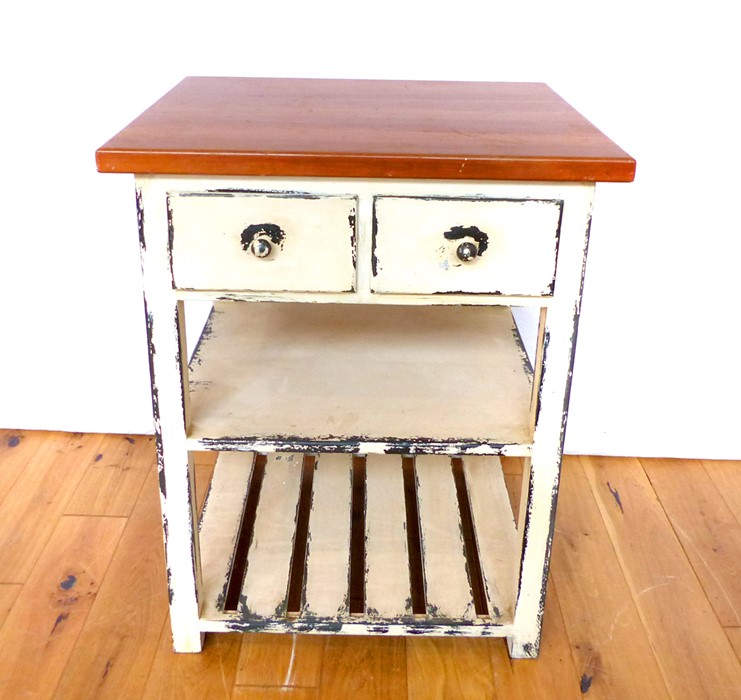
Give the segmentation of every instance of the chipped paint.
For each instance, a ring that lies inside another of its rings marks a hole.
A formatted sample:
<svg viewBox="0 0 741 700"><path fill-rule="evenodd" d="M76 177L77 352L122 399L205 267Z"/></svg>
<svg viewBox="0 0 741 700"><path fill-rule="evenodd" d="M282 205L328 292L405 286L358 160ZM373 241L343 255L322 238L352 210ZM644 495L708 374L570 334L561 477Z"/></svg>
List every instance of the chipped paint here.
<svg viewBox="0 0 741 700"><path fill-rule="evenodd" d="M216 438L201 437L198 442L204 449L221 451L314 452L362 454L373 453L412 455L418 454L461 455L522 455L529 452L529 448L518 443L491 442L457 438L442 439L427 437L416 437L412 439L404 439L392 437L346 436L341 437L329 435L307 438L300 436L273 435L269 436L224 436Z"/></svg>
<svg viewBox="0 0 741 700"><path fill-rule="evenodd" d="M449 241L455 241L467 238L471 238L477 242L477 251L476 255L480 257L484 254L488 247L488 234L482 231L476 226L468 226L458 225L452 227L447 231L443 233L444 238Z"/></svg>

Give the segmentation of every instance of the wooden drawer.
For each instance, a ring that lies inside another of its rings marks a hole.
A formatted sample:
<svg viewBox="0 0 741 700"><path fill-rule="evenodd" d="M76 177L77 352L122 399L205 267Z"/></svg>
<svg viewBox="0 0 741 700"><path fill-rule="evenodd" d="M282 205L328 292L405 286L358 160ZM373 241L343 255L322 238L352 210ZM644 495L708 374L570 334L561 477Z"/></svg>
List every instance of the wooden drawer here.
<svg viewBox="0 0 741 700"><path fill-rule="evenodd" d="M229 192L171 192L168 196L168 206L174 287L181 289L223 290L342 292L353 291L355 287L355 224L356 198L352 196L323 196L301 193Z"/></svg>
<svg viewBox="0 0 741 700"><path fill-rule="evenodd" d="M379 196L374 199L373 272L371 287L373 292L423 294L446 293L479 293L532 296L548 296L553 293L562 205L560 200L432 198Z"/></svg>

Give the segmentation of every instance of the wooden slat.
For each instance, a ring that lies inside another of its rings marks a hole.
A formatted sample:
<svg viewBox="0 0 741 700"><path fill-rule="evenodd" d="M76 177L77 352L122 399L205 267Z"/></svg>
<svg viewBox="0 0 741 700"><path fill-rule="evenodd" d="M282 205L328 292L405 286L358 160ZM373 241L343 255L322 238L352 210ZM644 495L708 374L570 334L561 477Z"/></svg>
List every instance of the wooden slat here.
<svg viewBox="0 0 741 700"><path fill-rule="evenodd" d="M80 517L66 516L59 520L0 632L0 696L19 698L25 697L50 698L82 631L102 580L125 525L125 520L117 518ZM6 689L13 689L6 696Z"/></svg>
<svg viewBox="0 0 741 700"><path fill-rule="evenodd" d="M200 543L204 604L202 615L206 617L217 614L222 610L228 584L248 492L255 457L254 453L232 452L234 453L220 453L203 510L200 531Z"/></svg>
<svg viewBox="0 0 741 700"><path fill-rule="evenodd" d="M352 456L343 454L323 454L316 459L313 486L312 504L309 523L306 570L305 598L301 616L341 618L349 613L349 591L352 479Z"/></svg>
<svg viewBox="0 0 741 700"><path fill-rule="evenodd" d="M444 700L456 698L464 698L468 700L489 700L495 697L493 676L490 655L491 640L463 638L410 638L406 646L408 699L413 700Z"/></svg>
<svg viewBox="0 0 741 700"><path fill-rule="evenodd" d="M128 516L132 511L147 473L156 459L154 437L110 435L104 437L99 447L99 451L88 467L65 510L66 515L93 515Z"/></svg>
<svg viewBox="0 0 741 700"><path fill-rule="evenodd" d="M319 635L244 634L234 683L238 686L318 687L320 681L320 676L327 637Z"/></svg>
<svg viewBox="0 0 741 700"><path fill-rule="evenodd" d="M412 614L405 510L402 457L394 455L368 455L366 461L366 558L365 601L366 613L370 616L391 619Z"/></svg>
<svg viewBox="0 0 741 700"><path fill-rule="evenodd" d="M523 180L632 180L636 162L544 84L513 83L223 78L188 77L97 151L96 158L100 172L115 172L232 175Z"/></svg>
<svg viewBox="0 0 741 700"><path fill-rule="evenodd" d="M589 697L620 698L631 697L637 685L645 698L665 698L668 692L638 611L611 543L598 507L592 496L580 462L575 458L566 458L563 465L551 571L551 576L565 624L580 684L589 688ZM546 617L551 604L549 598L546 602Z"/></svg>
<svg viewBox="0 0 741 700"><path fill-rule="evenodd" d="M741 669L728 640L708 603L704 593L638 460L630 459L614 460L593 457L580 459L621 564L670 693L677 698L704 698L736 700L741 683Z"/></svg>
<svg viewBox="0 0 741 700"><path fill-rule="evenodd" d="M283 615L286 609L289 576L302 471L303 454L278 454L268 455L252 539L248 554L247 568L241 594L240 609L243 616L257 616L270 618Z"/></svg>
<svg viewBox="0 0 741 700"><path fill-rule="evenodd" d="M143 691L168 615L168 597L161 528L162 523L156 469L153 465L130 517L92 608L57 689L57 698L138 698Z"/></svg>
<svg viewBox="0 0 741 700"><path fill-rule="evenodd" d="M420 526L424 567L427 610L429 615L450 619L474 620L476 616L464 551L464 542L450 458L424 455L415 459Z"/></svg>
<svg viewBox="0 0 741 700"><path fill-rule="evenodd" d="M723 626L741 626L741 525L724 501L720 493L700 463L686 460L642 459L641 463L653 486L719 620Z"/></svg>
<svg viewBox="0 0 741 700"><path fill-rule="evenodd" d="M499 457L485 457L465 457L463 463L469 499L490 616L495 621L512 622L518 567L517 534Z"/></svg>

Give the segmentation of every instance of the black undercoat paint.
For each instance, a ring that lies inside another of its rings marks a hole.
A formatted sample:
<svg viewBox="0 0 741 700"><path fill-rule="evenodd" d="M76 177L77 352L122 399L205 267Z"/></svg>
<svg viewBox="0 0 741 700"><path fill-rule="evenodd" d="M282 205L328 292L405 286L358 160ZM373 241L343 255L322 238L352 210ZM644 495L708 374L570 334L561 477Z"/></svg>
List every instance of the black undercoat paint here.
<svg viewBox="0 0 741 700"><path fill-rule="evenodd" d="M272 436L226 436L215 438L203 438L199 441L206 449L225 451L261 450L268 445L276 451L285 452L309 452L346 453L359 454L363 443L385 444L384 454L432 454L453 455L468 454L484 447L489 449L488 454L500 454L506 451L506 447L515 444L451 438L445 439L422 437L411 439L402 439L395 437L346 436L341 438L334 436L320 436L316 438L307 438L303 436L270 435Z"/></svg>
<svg viewBox="0 0 741 700"><path fill-rule="evenodd" d="M488 249L488 235L475 226L466 226L458 225L443 233L444 238L449 241L460 240L466 238L472 238L478 243L477 255L480 256Z"/></svg>
<svg viewBox="0 0 741 700"><path fill-rule="evenodd" d="M248 250L250 245L257 236L268 238L273 244L280 246L285 238L285 232L278 225L271 223L263 223L259 224L251 224L244 229L241 234L241 242L243 250Z"/></svg>

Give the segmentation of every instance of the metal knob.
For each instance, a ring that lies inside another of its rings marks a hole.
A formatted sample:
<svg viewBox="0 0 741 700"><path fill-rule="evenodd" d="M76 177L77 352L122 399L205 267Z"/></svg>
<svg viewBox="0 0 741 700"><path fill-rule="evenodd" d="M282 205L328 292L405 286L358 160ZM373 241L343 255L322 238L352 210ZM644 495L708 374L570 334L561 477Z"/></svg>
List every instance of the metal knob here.
<svg viewBox="0 0 741 700"><path fill-rule="evenodd" d="M473 260L479 255L478 247L475 243L466 241L459 245L456 250L456 254L459 260L465 263Z"/></svg>
<svg viewBox="0 0 741 700"><path fill-rule="evenodd" d="M255 238L250 245L250 250L252 254L259 258L266 258L272 253L272 247L271 242L263 238Z"/></svg>

